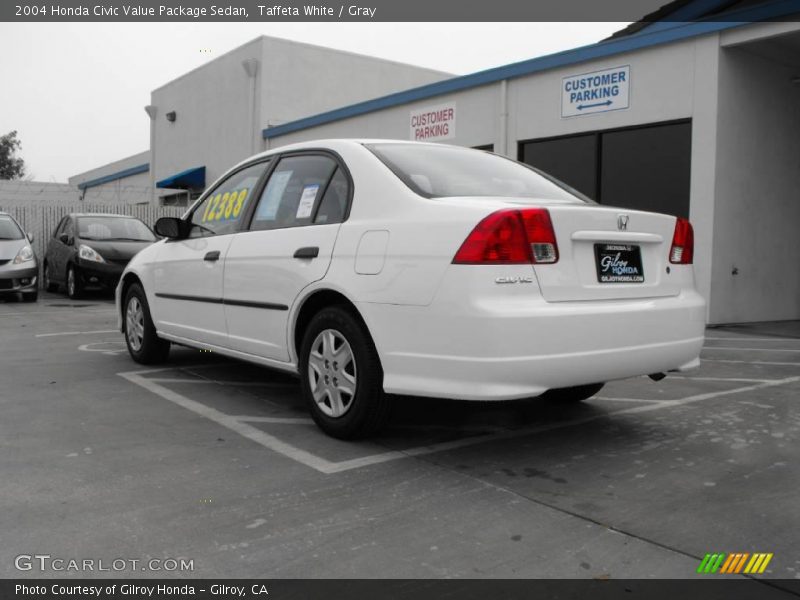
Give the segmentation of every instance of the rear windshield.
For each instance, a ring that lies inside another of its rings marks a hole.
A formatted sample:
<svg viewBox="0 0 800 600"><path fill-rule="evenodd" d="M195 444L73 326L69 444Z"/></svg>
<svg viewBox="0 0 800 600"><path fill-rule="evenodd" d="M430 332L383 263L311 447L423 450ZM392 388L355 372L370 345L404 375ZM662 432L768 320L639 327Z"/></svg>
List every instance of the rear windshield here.
<svg viewBox="0 0 800 600"><path fill-rule="evenodd" d="M135 218L117 217L94 216L90 217L81 217L77 218L78 237L85 240L149 241L155 241L155 236L149 228L141 221Z"/></svg>
<svg viewBox="0 0 800 600"><path fill-rule="evenodd" d="M24 238L23 232L19 228L13 219L7 216L0 216L0 240L16 240Z"/></svg>
<svg viewBox="0 0 800 600"><path fill-rule="evenodd" d="M395 143L367 144L370 150L416 193L427 198L437 198L459 196L489 196L557 200L577 202L591 202L588 198L558 181L526 165L487 152L444 145L430 145Z"/></svg>

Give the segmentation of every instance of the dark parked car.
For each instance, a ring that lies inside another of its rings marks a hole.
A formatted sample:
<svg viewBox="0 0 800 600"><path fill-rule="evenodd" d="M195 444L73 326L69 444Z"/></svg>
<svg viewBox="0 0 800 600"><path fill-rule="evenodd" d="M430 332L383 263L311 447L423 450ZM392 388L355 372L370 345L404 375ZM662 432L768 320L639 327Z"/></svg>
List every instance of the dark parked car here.
<svg viewBox="0 0 800 600"><path fill-rule="evenodd" d="M85 289L114 289L127 263L141 250L157 239L149 227L135 217L111 214L69 214L62 219L54 231L48 245L43 265L44 287L49 291L55 291L63 284L70 298L78 298Z"/></svg>
<svg viewBox="0 0 800 600"><path fill-rule="evenodd" d="M36 301L38 294L37 290L38 262L32 247L33 236L25 233L13 217L9 214L0 212L0 295L4 295L21 293L24 300L32 302Z"/></svg>

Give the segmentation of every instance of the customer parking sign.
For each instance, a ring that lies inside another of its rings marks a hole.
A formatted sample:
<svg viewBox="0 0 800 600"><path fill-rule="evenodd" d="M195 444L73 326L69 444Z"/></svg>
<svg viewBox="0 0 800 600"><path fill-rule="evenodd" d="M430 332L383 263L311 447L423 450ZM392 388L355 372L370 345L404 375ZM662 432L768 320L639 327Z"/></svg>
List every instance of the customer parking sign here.
<svg viewBox="0 0 800 600"><path fill-rule="evenodd" d="M630 66L626 65L609 69L564 77L562 81L562 118L630 108Z"/></svg>

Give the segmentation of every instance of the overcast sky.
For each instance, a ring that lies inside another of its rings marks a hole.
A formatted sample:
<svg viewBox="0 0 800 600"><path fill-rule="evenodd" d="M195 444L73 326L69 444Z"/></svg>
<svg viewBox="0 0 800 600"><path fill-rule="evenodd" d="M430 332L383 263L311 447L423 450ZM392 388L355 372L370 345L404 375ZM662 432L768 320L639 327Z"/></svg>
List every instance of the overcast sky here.
<svg viewBox="0 0 800 600"><path fill-rule="evenodd" d="M65 182L69 176L148 149L150 124L143 107L149 103L150 91L194 68L258 36L268 35L331 47L460 74L469 73L596 42L627 24L623 23L365 23L253 23L103 24L1 23L0 28L0 135L18 129L28 173L36 180Z"/></svg>

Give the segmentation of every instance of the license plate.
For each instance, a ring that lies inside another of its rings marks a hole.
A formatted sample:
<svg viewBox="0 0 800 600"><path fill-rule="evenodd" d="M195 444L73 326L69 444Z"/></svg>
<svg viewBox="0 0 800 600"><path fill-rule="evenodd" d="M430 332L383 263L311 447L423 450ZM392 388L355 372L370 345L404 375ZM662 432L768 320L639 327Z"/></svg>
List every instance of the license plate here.
<svg viewBox="0 0 800 600"><path fill-rule="evenodd" d="M640 247L636 245L614 243L594 244L598 282L603 283L644 283L644 276L641 257Z"/></svg>

